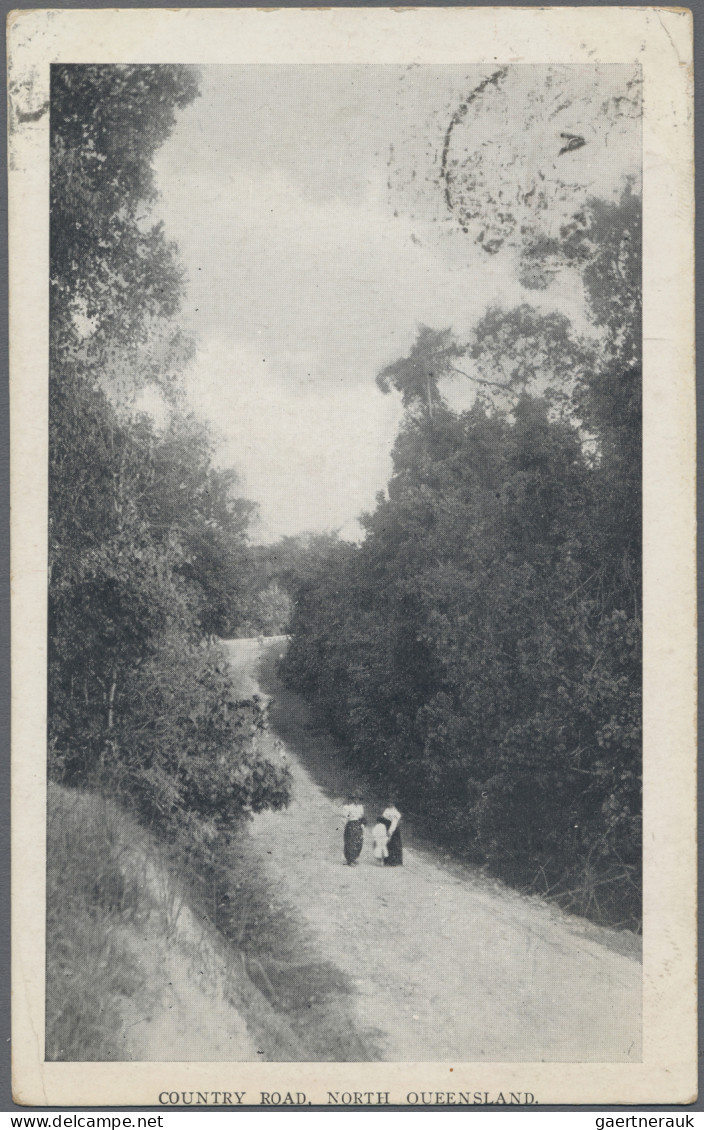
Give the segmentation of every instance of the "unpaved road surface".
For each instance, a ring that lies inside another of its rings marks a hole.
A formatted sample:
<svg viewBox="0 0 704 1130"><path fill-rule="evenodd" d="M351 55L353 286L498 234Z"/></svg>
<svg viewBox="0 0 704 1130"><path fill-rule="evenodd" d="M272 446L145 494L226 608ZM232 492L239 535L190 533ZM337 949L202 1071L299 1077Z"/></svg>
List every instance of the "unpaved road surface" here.
<svg viewBox="0 0 704 1130"><path fill-rule="evenodd" d="M284 813L264 813L254 819L253 838L269 873L304 920L323 959L333 963L353 985L349 1006L358 1032L376 1032L371 1058L393 1061L591 1062L638 1061L641 1057L641 967L633 941L511 891L417 842L406 822L403 868L380 868L367 840L357 867L343 865L341 802L353 780L328 735L313 724L304 703L277 682L274 666L286 643L278 640L235 640L226 645L244 692L272 694L270 750L288 761L294 777L293 801ZM380 799L365 792L367 815L373 822Z"/></svg>

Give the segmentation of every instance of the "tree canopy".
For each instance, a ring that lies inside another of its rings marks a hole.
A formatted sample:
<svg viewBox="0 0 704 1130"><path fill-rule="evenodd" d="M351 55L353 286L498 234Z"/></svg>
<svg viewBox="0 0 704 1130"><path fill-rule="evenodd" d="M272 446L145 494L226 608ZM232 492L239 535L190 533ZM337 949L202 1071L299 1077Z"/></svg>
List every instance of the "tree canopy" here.
<svg viewBox="0 0 704 1130"><path fill-rule="evenodd" d="M618 204L593 200L565 226L559 251L566 270L579 270L587 298L592 333L579 334L566 316L521 305L513 309L490 308L464 343L450 332L421 327L411 353L379 374L381 389L400 392L407 411L393 451L393 476L366 525L362 546L341 545L297 596L292 619L293 641L284 667L287 679L314 702L360 769L389 786L431 833L520 887L558 894L564 905L606 921L635 925L639 921L641 725L641 629L639 200L628 187ZM438 377L470 380L477 394L472 409L454 413L439 395Z"/></svg>
<svg viewBox="0 0 704 1130"><path fill-rule="evenodd" d="M208 430L183 410L178 391L181 370L192 348L174 321L184 282L176 248L150 214L156 191L152 161L181 111L198 95L197 74L184 66L92 66L63 64L52 67L50 280L49 665L49 742L51 775L73 785L92 783L123 793L144 816L171 834L187 826L196 841L213 825L227 827L242 814L287 803L288 772L262 756L255 737L264 717L255 703L239 703L223 654L205 638L228 633L243 613L248 525L254 506L237 495L237 474L215 468ZM161 427L134 407L135 393L150 383L169 393L167 423Z"/></svg>
<svg viewBox="0 0 704 1130"><path fill-rule="evenodd" d="M114 347L129 340L136 346L145 342L151 319L175 314L180 299L182 275L173 244L168 241L161 224L150 221L149 207L155 196L152 156L171 133L177 112L198 96L197 75L186 66L117 66L54 64L51 73L51 186L50 279L52 338L58 344L91 328L92 350Z"/></svg>

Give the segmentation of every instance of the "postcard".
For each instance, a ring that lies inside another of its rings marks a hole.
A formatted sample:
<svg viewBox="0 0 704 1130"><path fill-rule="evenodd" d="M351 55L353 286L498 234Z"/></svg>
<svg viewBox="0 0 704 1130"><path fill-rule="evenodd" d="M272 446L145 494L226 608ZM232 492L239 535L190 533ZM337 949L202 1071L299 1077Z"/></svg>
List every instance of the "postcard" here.
<svg viewBox="0 0 704 1130"><path fill-rule="evenodd" d="M695 444L694 433L692 24L685 8L439 8L26 10L9 14L13 739L13 1095L21 1105L208 1107L465 1107L693 1102L696 1097L695 882Z"/></svg>

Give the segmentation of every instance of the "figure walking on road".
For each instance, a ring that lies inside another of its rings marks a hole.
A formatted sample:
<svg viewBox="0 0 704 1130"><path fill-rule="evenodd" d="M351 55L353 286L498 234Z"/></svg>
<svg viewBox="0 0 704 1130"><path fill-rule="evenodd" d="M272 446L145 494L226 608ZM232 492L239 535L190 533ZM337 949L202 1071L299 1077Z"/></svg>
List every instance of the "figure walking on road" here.
<svg viewBox="0 0 704 1130"><path fill-rule="evenodd" d="M383 813L383 819L389 822L388 829L387 855L384 859L385 866L403 866L403 855L401 835L399 826L402 817L393 800L390 801Z"/></svg>
<svg viewBox="0 0 704 1130"><path fill-rule="evenodd" d="M388 830L390 822L380 816L372 830L372 834L374 842L374 855L382 866L388 856Z"/></svg>
<svg viewBox="0 0 704 1130"><path fill-rule="evenodd" d="M351 866L356 864L362 849L364 836L363 827L366 822L360 794L354 793L348 804L344 806L343 813L345 817L344 838L344 854L347 865Z"/></svg>

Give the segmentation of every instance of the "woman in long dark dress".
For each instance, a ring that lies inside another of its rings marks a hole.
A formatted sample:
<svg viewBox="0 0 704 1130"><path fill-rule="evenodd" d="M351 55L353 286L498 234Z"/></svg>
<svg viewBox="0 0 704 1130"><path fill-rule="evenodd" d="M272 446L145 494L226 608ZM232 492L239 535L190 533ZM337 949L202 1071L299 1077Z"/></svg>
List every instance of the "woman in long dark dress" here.
<svg viewBox="0 0 704 1130"><path fill-rule="evenodd" d="M403 866L403 850L400 829L401 814L392 799L383 813L383 820L388 822L388 828L389 838L387 844L387 856L384 860L384 866Z"/></svg>
<svg viewBox="0 0 704 1130"><path fill-rule="evenodd" d="M364 811L360 794L354 794L348 804L344 806L343 811L345 818L345 822L343 838L343 847L346 864L351 866L356 864L362 849L364 836L363 827L365 823Z"/></svg>

